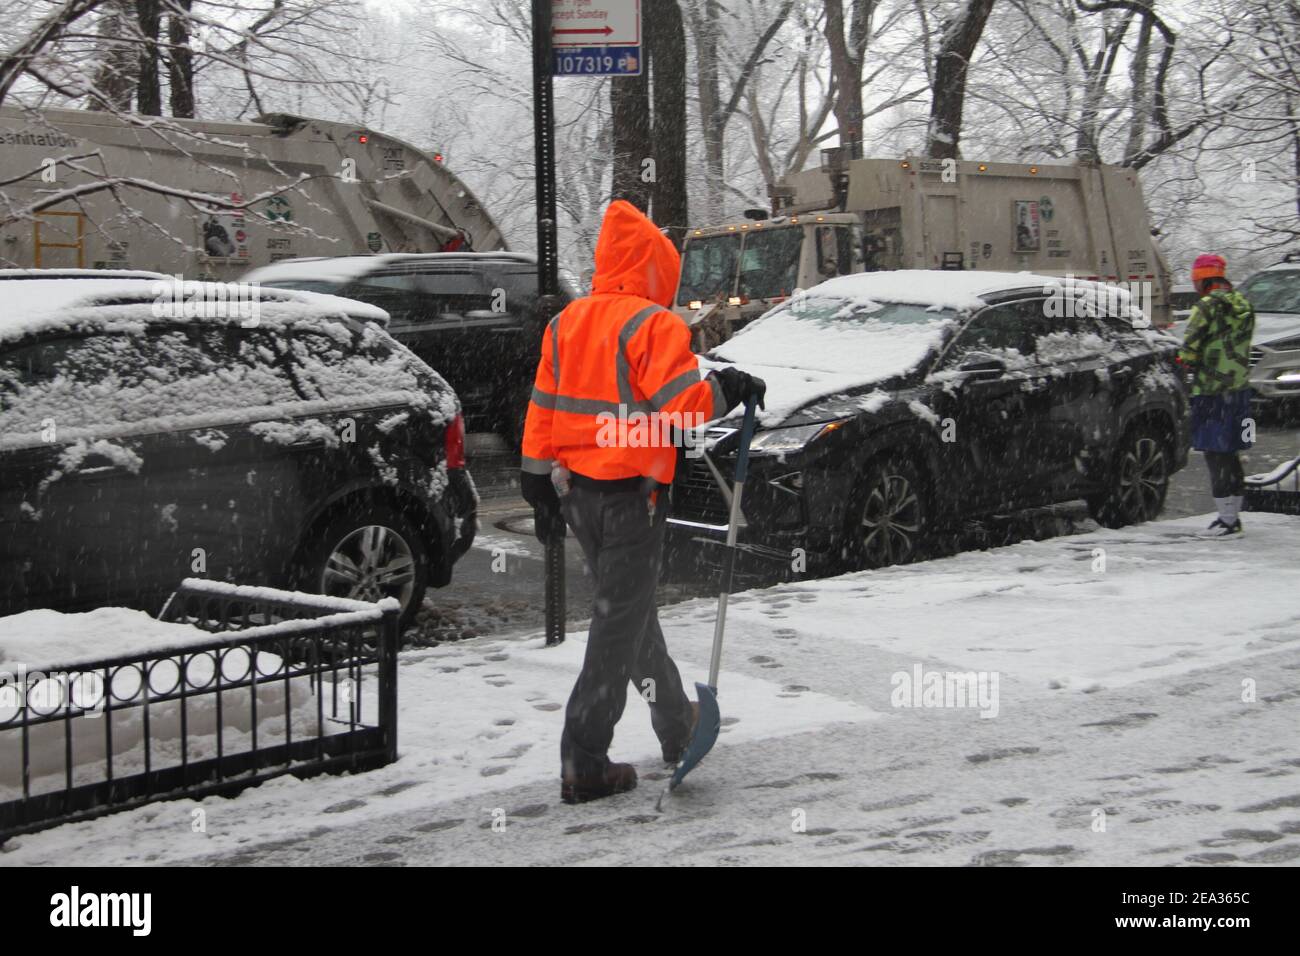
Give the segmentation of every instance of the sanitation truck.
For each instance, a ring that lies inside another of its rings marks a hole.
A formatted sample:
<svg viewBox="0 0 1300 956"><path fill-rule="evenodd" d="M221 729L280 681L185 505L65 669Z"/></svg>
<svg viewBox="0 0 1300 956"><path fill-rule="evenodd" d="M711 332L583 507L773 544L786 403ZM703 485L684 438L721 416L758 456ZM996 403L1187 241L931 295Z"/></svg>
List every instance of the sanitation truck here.
<svg viewBox="0 0 1300 956"><path fill-rule="evenodd" d="M772 189L772 210L750 211L746 219L688 230L675 309L694 328L696 348L705 351L786 298L832 277L864 271L910 269L1025 271L1117 283L1135 294L1157 328L1170 323L1168 266L1155 243L1135 170L1097 164L1029 164L911 158L840 160L830 151L821 168L790 175Z"/></svg>
<svg viewBox="0 0 1300 956"><path fill-rule="evenodd" d="M250 269L294 257L507 249L501 231L467 186L434 156L400 140L363 127L284 114L266 115L251 123L219 123L59 109L30 110L0 107L0 265L23 268L146 269L193 279L234 280ZM33 211L51 197L61 197L53 206ZM250 204L245 208L222 208L222 203Z"/></svg>

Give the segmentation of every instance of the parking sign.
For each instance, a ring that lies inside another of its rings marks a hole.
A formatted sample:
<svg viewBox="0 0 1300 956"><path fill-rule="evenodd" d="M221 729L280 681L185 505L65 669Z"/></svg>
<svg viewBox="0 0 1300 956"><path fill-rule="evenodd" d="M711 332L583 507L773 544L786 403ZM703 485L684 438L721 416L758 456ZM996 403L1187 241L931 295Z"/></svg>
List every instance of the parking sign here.
<svg viewBox="0 0 1300 956"><path fill-rule="evenodd" d="M571 76L638 75L642 73L640 0L552 0L552 18L553 76Z"/></svg>

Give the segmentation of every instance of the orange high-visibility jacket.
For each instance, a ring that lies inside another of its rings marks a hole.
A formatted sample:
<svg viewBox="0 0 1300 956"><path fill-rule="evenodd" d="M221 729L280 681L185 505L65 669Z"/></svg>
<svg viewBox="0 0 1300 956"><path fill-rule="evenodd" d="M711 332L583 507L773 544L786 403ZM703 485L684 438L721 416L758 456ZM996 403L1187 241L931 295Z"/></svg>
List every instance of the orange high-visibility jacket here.
<svg viewBox="0 0 1300 956"><path fill-rule="evenodd" d="M549 475L554 461L583 476L604 480L644 476L666 484L673 479L677 457L672 436L672 427L695 427L728 411L717 378L704 378L690 347L690 331L682 319L667 309L676 291L681 260L671 241L644 215L627 201L617 200L607 209L597 241L592 295L574 301L551 321L545 335L524 431L522 470Z"/></svg>

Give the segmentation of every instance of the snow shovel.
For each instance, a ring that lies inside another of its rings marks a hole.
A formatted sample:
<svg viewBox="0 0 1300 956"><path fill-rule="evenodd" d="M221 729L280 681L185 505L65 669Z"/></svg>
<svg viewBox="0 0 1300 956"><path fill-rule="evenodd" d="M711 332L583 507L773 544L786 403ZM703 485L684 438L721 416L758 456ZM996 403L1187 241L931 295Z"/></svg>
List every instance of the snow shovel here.
<svg viewBox="0 0 1300 956"><path fill-rule="evenodd" d="M699 711L695 729L669 782L656 804L656 810L660 809L664 797L678 786L690 771L695 768L713 747L720 733L721 719L717 698L717 686L728 599L733 580L738 527L742 519L741 503L744 484L746 479L750 444L755 428L756 396L751 395L746 401L735 468L734 483L730 497L730 510L721 588L719 595L708 681L707 684L695 682Z"/></svg>

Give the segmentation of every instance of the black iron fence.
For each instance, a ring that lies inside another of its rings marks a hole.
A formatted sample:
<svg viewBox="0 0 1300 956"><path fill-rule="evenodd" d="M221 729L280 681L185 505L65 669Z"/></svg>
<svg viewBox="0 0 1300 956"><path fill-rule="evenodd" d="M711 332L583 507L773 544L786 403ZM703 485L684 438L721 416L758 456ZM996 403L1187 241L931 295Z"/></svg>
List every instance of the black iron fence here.
<svg viewBox="0 0 1300 956"><path fill-rule="evenodd" d="M0 706L0 838L165 799L232 793L285 773L303 777L325 772L364 771L396 760L398 607L395 601L376 604L188 578L171 598L159 619L207 631L212 637L93 661L19 669L0 662Z"/></svg>

